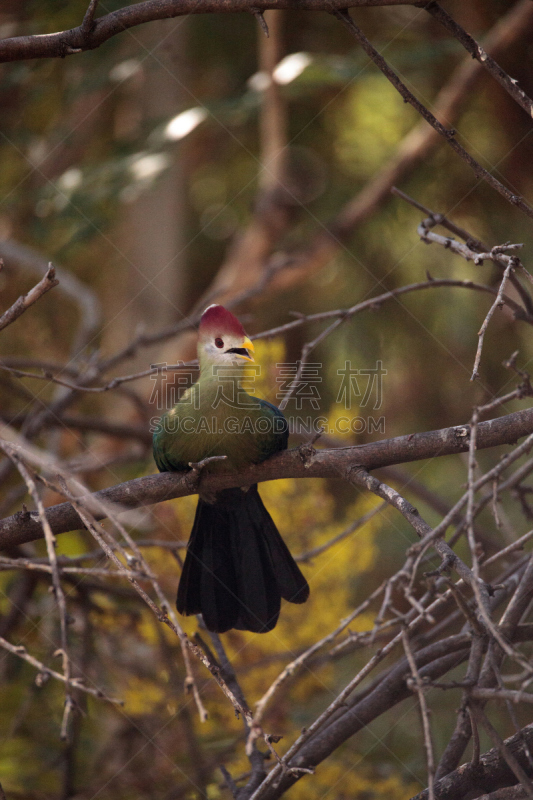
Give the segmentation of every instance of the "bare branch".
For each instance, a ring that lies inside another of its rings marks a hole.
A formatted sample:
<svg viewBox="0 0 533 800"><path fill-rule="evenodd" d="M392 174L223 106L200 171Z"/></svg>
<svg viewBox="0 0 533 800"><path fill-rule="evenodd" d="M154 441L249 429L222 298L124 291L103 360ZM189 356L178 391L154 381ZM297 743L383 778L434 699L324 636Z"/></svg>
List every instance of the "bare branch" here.
<svg viewBox="0 0 533 800"><path fill-rule="evenodd" d="M307 460L303 463L299 449L285 451L258 465L251 466L238 475L206 475L202 477L203 488L212 493L227 488L287 477L343 477L349 481L355 466L370 470L384 466L469 451L469 425L464 425L428 432L408 435L358 446L326 450L315 450ZM190 473L160 473L132 480L96 493L95 499L115 503L126 509L136 508L195 493L197 489L191 485ZM533 409L527 409L495 419L479 423L477 435L477 448L482 449L516 442L520 438L530 433L533 428ZM0 544L4 546L42 539L42 528L37 518L19 513L0 521ZM47 509L47 517L54 533L59 534L79 527L79 519L68 502ZM0 425L0 432L4 437L11 438L8 427ZM499 468L504 470L507 459ZM532 447L528 443L520 447Z"/></svg>
<svg viewBox="0 0 533 800"><path fill-rule="evenodd" d="M491 261L504 270L511 262L529 282L533 282L533 277L515 255L509 256L505 254L507 250L515 251L522 248L523 244L512 244L498 245L491 248L448 219L442 213L435 213L396 187L392 187L391 192L420 210L427 214L427 218L420 223L417 232L423 242L427 244L435 242L461 256L467 261L471 260L477 265L482 265L486 259ZM510 274L510 281L519 294L528 315L533 315L533 299L514 274ZM437 225L441 226L463 239L465 244L457 241L453 238L440 236L431 230ZM520 316L515 309L515 316Z"/></svg>
<svg viewBox="0 0 533 800"><path fill-rule="evenodd" d="M533 784L512 751L501 738L492 724L479 706L473 704L472 708L475 718L479 721L492 741L500 752L502 757L517 778L526 790L526 793L529 798L533 798Z"/></svg>
<svg viewBox="0 0 533 800"><path fill-rule="evenodd" d="M81 281L68 269L55 266L56 277L59 281L59 291L68 296L71 301L76 305L79 311L80 319L71 347L74 360L98 331L102 317L100 303L95 291ZM36 251L12 239L0 241L0 257L4 258L7 267L13 267L22 271L40 275L47 267L47 261Z"/></svg>
<svg viewBox="0 0 533 800"><path fill-rule="evenodd" d="M305 345L298 373L293 382L295 388L308 356L312 350L345 320L365 310L377 310L385 301L413 292L444 287L461 288L483 292L498 296L498 291L492 287L466 280L439 279L432 280L406 285L361 302L347 309L340 309L308 315L301 315L295 320L252 336L254 340L282 334L307 323L331 319L336 320L312 341ZM50 381L69 388L74 392L103 393L119 388L122 384L167 371L177 371L196 367L198 361L181 362L177 364L169 364L157 365L133 374L116 377L103 386L92 386L99 374L108 369L110 365L116 363L114 358L93 368L87 373L79 377L78 382L68 381L45 368L44 373L33 373L11 366L7 359L0 363L0 368L18 377L31 378L44 381ZM517 302L505 295L501 295L503 300L513 311L517 318L533 325L533 314L529 315ZM135 346L148 344L170 336L170 332L151 335L143 335L142 341L138 340ZM172 334L191 326L196 319L191 317L172 329ZM117 360L122 360L127 354L126 349L117 354ZM286 404L290 398L290 394L286 394L282 405Z"/></svg>
<svg viewBox="0 0 533 800"><path fill-rule="evenodd" d="M250 10L257 20L260 26L262 31L266 37L269 37L269 29L264 17L263 11L256 7L251 7Z"/></svg>
<svg viewBox="0 0 533 800"><path fill-rule="evenodd" d="M74 708L74 702L71 691L71 683L72 667L68 647L67 614L66 600L61 583L56 552L56 540L46 516L45 509L34 480L28 469L13 446L6 442L0 441L0 446L6 454L15 464L28 488L38 510L38 516L42 526L47 549L48 558L51 566L52 584L59 613L61 646L60 651L65 679L66 691L64 711L61 727L60 738L66 742L70 737L69 725L72 712Z"/></svg>
<svg viewBox="0 0 533 800"><path fill-rule="evenodd" d="M477 699L489 700L494 699L509 700L513 703L518 704L524 702L533 703L533 695L527 692L521 691L501 689L492 689L475 687L469 690L469 695Z"/></svg>
<svg viewBox="0 0 533 800"><path fill-rule="evenodd" d="M504 758L499 747L495 747L481 756L478 764L467 763L435 783L435 794L438 800L455 800L459 797L466 797L471 790L490 792L498 785L512 785L516 783L516 777ZM533 742L533 725L528 725L518 733L505 740L504 744L507 749L517 760L522 769L528 769L526 750ZM425 790L415 796L411 800L428 800L428 792Z"/></svg>
<svg viewBox="0 0 533 800"><path fill-rule="evenodd" d="M112 37L130 28L156 20L168 19L189 14L227 13L264 11L270 9L293 9L315 11L343 8L344 0L289 0L233 0L229 3L225 0L181 0L178 5L175 0L146 0L120 9L93 20L96 3L92 0L83 21L78 27L56 33L14 37L0 41L0 62L4 62L36 58L64 57L96 48ZM406 0L351 0L351 6L366 7L405 5L412 4Z"/></svg>
<svg viewBox="0 0 533 800"><path fill-rule="evenodd" d="M27 652L25 647L20 645L18 646L13 645L0 636L0 647L14 655L22 659L36 668L39 675L43 676L44 680L49 676L64 683L67 683L65 675L50 668ZM103 691L86 685L80 678L71 678L68 683L68 687L77 689L89 694L97 698L105 699L107 702L123 705L123 701L115 698L106 696Z"/></svg>
<svg viewBox="0 0 533 800"><path fill-rule="evenodd" d="M97 7L99 0L90 0L89 4L83 19L81 26L82 30L87 34L88 34L93 30L94 26L94 17Z"/></svg>
<svg viewBox="0 0 533 800"><path fill-rule="evenodd" d="M528 661L509 645L492 621L490 613L490 605L484 583L480 580L480 570L476 544L473 527L474 511L474 495L476 488L475 473L476 465L477 436L479 415L485 410L481 408L474 408L471 425L468 466L468 479L466 521L468 542L472 561L473 580L471 584L477 603L478 611L480 618L497 641L503 652L518 661L526 670L531 669Z"/></svg>
<svg viewBox="0 0 533 800"><path fill-rule="evenodd" d="M493 77L526 112L529 116L533 118L533 102L519 86L517 81L511 78L483 48L476 41L473 37L469 34L435 1L428 3L424 6L425 10L440 22Z"/></svg>
<svg viewBox="0 0 533 800"><path fill-rule="evenodd" d="M42 296L51 289L58 285L59 281L55 276L55 270L53 266L49 264L47 271L39 283L34 286L27 294L20 296L17 300L0 318L0 330L5 328L19 317Z"/></svg>
<svg viewBox="0 0 533 800"><path fill-rule="evenodd" d="M424 741L425 745L427 762L428 786L428 796L429 800L435 800L434 787L434 781L435 769L434 754L429 717L429 711L425 696L424 685L419 673L406 630L402 630L402 640L406 656L408 661L412 676L413 690L417 692L422 720Z"/></svg>
<svg viewBox="0 0 533 800"><path fill-rule="evenodd" d="M479 796L478 800L524 800L528 797L526 791L519 783L518 785L505 787L497 789L493 792Z"/></svg>
<svg viewBox="0 0 533 800"><path fill-rule="evenodd" d="M348 10L332 10L333 14L345 25L363 49L407 102L445 139L452 148L472 169L478 178L484 180L510 203L518 208L531 218L533 218L533 210L522 197L514 194L476 161L455 139L456 131L452 129L448 129L421 103L416 98L388 65L386 61L365 36L350 16Z"/></svg>
<svg viewBox="0 0 533 800"><path fill-rule="evenodd" d="M503 298L503 294L507 281L510 277L511 273L515 266L512 258L511 258L502 278L496 299L487 314L478 334L479 339L475 359L471 380L474 380L480 376L478 371L480 362L484 338L489 322L497 308L503 307L504 303Z"/></svg>
<svg viewBox="0 0 533 800"><path fill-rule="evenodd" d="M255 722L261 723L267 706L273 697L286 682L291 677L303 666L309 661L314 654L324 647L332 642L353 620L367 609L376 598L383 592L384 584L382 584L359 606L347 617L341 621L340 625L331 633L317 642L285 667L268 689L256 705L256 711L254 717Z"/></svg>
<svg viewBox="0 0 533 800"><path fill-rule="evenodd" d="M362 527L371 519L386 508L387 504L383 503L374 508L358 519L357 519L346 528L327 542L310 550L295 556L295 560L300 563L309 561L326 551L331 547L343 540Z"/></svg>
<svg viewBox="0 0 533 800"><path fill-rule="evenodd" d="M350 696L363 679L403 640L400 632L394 639L376 653L339 694L322 714L303 732L285 755L284 760L286 765L301 767L318 764L350 736L364 727L367 722L378 714L378 708L391 707L391 697L394 706L411 694L405 679L409 667L406 659L401 659L383 677L372 684L369 691L364 690L350 701ZM462 662L468 652L466 646L469 638L467 634L462 634L428 646L415 654L416 662L423 678L441 675ZM252 800L279 797L297 780L297 776L284 774L279 765L272 770L256 793L252 796Z"/></svg>

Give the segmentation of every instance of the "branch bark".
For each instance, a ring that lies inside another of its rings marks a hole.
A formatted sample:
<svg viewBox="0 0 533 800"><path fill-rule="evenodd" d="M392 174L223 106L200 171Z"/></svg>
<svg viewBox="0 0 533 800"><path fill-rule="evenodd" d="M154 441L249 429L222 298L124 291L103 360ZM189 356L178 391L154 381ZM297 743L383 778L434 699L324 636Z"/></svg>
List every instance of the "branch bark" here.
<svg viewBox="0 0 533 800"><path fill-rule="evenodd" d="M227 488L283 478L330 477L350 480L354 467L374 470L385 466L469 451L470 425L464 425L397 437L363 445L344 448L317 450L311 447L303 447L285 451L260 464L252 466L238 474L203 475L200 482L202 489L211 493ZM96 499L121 505L126 509L132 509L199 492L199 484L191 480L191 473L161 473L135 479L95 493ZM479 423L477 430L477 450L515 443L520 438L533 432L533 407L498 418ZM37 540L43 537L42 527L37 517L28 512L20 512L0 522L0 546L5 547ZM47 508L47 517L55 535L79 528L79 515L68 502ZM10 439L10 429L6 425L0 431L3 436Z"/></svg>
<svg viewBox="0 0 533 800"><path fill-rule="evenodd" d="M533 208L520 196L514 194L476 161L471 155L456 139L457 131L442 124L433 113L421 103L400 79L355 23L346 9L342 10L333 10L332 12L349 30L365 52L402 96L405 102L409 103L434 129L473 170L477 178L485 181L511 204L519 208L532 219L533 217Z"/></svg>
<svg viewBox="0 0 533 800"><path fill-rule="evenodd" d="M130 28L156 20L167 19L189 14L227 13L246 12L252 14L270 9L281 9L321 11L346 8L346 0L272 0L146 0L125 7L99 17L88 25L85 20L77 27L56 33L13 37L0 41L0 62L4 62L40 58L61 58L97 48L110 38ZM350 0L350 7L413 5L407 0Z"/></svg>
<svg viewBox="0 0 533 800"><path fill-rule="evenodd" d="M19 317L42 296L51 289L58 285L59 281L55 278L55 269L50 263L46 273L43 277L28 293L19 297L15 302L0 318L0 330L4 329Z"/></svg>
<svg viewBox="0 0 533 800"><path fill-rule="evenodd" d="M425 10L441 23L466 49L492 76L525 111L529 116L533 118L533 102L522 89L518 86L517 81L511 78L489 54L477 43L475 39L462 28L436 1L432 0L424 6Z"/></svg>
<svg viewBox="0 0 533 800"><path fill-rule="evenodd" d="M405 179L444 142L437 131L421 119L402 140L392 158L384 164L355 197L349 201L329 225L318 230L308 245L294 259L289 270L280 271L270 286L270 291L274 293L295 285L320 271L337 253L357 228L389 200L391 187ZM475 91L481 79L487 76L484 65L469 57L459 64L433 101L432 108L434 115L449 126L457 121L471 93ZM522 0L495 24L483 42L484 51L495 59L500 58L519 42L533 34L533 6L529 0Z"/></svg>
<svg viewBox="0 0 533 800"><path fill-rule="evenodd" d="M481 756L479 764L475 765L471 763L464 764L435 784L435 800L456 800L456 798L468 796L470 791L474 790L490 792L497 786L514 785L517 781L516 777L506 762L499 748L496 747ZM527 755L527 747L533 743L533 723L522 729L519 733L505 740L504 744L525 771L531 771ZM428 791L424 790L411 800L428 800Z"/></svg>
<svg viewBox="0 0 533 800"><path fill-rule="evenodd" d="M55 266L55 275L59 283L59 291L66 295L78 307L79 319L78 326L71 344L71 352L75 358L79 353L98 332L102 323L102 312L96 292L80 280L68 269ZM0 241L0 257L5 260L6 269L12 268L26 273L41 275L48 265L47 260L35 250L13 239Z"/></svg>

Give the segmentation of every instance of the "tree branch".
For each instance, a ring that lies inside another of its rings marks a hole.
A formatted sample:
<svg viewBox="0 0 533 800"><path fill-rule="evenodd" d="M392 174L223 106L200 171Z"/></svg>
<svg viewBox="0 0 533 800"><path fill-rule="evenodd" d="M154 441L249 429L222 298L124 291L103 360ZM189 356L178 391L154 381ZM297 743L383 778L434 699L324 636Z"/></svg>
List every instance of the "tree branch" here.
<svg viewBox="0 0 533 800"><path fill-rule="evenodd" d="M489 54L477 43L475 39L460 26L435 0L431 0L424 6L425 10L441 23L465 48L495 79L526 112L529 116L533 118L533 102L518 85L517 81L511 78Z"/></svg>
<svg viewBox="0 0 533 800"><path fill-rule="evenodd" d="M269 0L146 0L102 16L95 20L91 19L97 4L91 2L84 19L80 25L72 29L49 34L12 37L0 41L0 62L4 62L38 58L64 57L97 48L110 38L130 28L156 20L167 19L189 14L227 13L246 12L254 14L270 9L283 9L316 11L346 8L346 0ZM350 7L412 5L408 0L350 0Z"/></svg>
<svg viewBox="0 0 533 800"><path fill-rule="evenodd" d="M383 57L373 46L353 20L346 9L332 10L332 14L344 24L358 42L364 51L374 62L407 103L411 105L444 139L452 148L473 170L477 178L485 181L511 204L519 208L529 217L533 219L533 208L520 196L514 194L476 161L456 139L456 129L447 128L419 101L389 66Z"/></svg>
<svg viewBox="0 0 533 800"><path fill-rule="evenodd" d="M456 770L435 783L435 794L436 800L456 800L456 798L468 796L470 791L474 790L489 792L499 785L512 785L516 783L516 777L506 762L499 748L497 746L483 755L477 765L470 763L464 764ZM523 769L530 772L530 767L527 756L527 747L533 743L533 725L528 725L518 733L505 740L504 744ZM428 791L424 790L411 800L428 800Z"/></svg>
<svg viewBox="0 0 533 800"><path fill-rule="evenodd" d="M470 425L463 425L427 432L406 435L363 445L343 448L305 451L298 448L282 452L262 463L248 468L239 474L204 475L201 479L201 488L213 493L227 488L283 478L328 477L351 479L354 466L372 470L385 466L464 452L468 451ZM191 482L190 473L161 473L138 478L95 493L96 499L121 505L127 510L197 493L199 486ZM477 450L515 443L520 438L533 432L533 407L478 424L477 432ZM34 514L18 512L0 522L0 545L4 547L36 540L43 537L42 527ZM79 516L68 502L47 508L47 517L55 535L79 528ZM12 438L10 428L0 426L0 433L7 438Z"/></svg>
<svg viewBox="0 0 533 800"><path fill-rule="evenodd" d="M419 673L406 630L404 628L402 635L405 653L410 667L412 676L411 687L417 693L418 697L422 722L427 761L428 789L428 794L429 800L435 800L434 791L434 780L435 770L434 751L431 734L431 729L429 717L429 711L425 697L424 684Z"/></svg>
<svg viewBox="0 0 533 800"><path fill-rule="evenodd" d="M73 358L77 357L99 330L102 323L102 309L96 292L80 280L68 269L55 266L55 275L59 282L59 291L68 297L77 306L79 314L79 320L77 329L71 343L71 351ZM13 239L9 239L0 242L0 257L5 260L6 269L15 269L27 273L41 275L48 265L47 260L35 250ZM70 367L74 367L71 359Z"/></svg>
<svg viewBox="0 0 533 800"><path fill-rule="evenodd" d="M43 277L28 293L19 297L15 302L0 318L0 330L5 328L19 317L43 295L51 289L58 285L59 281L55 278L55 269L50 263L46 273Z"/></svg>

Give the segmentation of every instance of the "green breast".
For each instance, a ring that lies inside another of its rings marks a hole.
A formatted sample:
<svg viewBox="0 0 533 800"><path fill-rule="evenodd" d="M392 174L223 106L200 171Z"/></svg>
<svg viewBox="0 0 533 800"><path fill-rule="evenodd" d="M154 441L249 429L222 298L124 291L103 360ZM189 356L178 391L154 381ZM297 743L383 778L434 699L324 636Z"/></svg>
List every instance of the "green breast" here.
<svg viewBox="0 0 533 800"><path fill-rule="evenodd" d="M267 402L240 392L237 400L229 404L217 398L217 386L196 383L172 409L163 416L153 437L154 457L160 471L187 470L189 463L195 463L212 456L226 455L227 459L207 466L209 471L237 471L251 464L260 462L279 450L286 448L288 439L287 424L282 414L278 409Z"/></svg>

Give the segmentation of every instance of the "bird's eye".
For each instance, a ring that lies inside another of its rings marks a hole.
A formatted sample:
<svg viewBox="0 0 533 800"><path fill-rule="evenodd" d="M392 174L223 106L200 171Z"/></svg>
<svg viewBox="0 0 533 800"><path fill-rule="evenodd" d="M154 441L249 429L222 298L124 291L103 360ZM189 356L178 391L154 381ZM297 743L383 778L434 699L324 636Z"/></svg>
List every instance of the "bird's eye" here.
<svg viewBox="0 0 533 800"><path fill-rule="evenodd" d="M224 347L224 343L222 339L218 337L215 340L215 344L217 348L222 348Z"/></svg>

